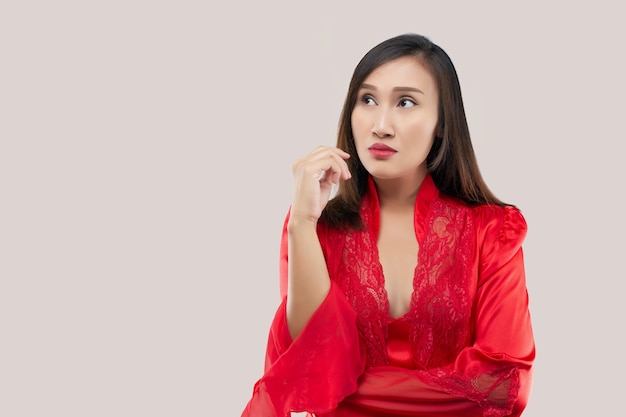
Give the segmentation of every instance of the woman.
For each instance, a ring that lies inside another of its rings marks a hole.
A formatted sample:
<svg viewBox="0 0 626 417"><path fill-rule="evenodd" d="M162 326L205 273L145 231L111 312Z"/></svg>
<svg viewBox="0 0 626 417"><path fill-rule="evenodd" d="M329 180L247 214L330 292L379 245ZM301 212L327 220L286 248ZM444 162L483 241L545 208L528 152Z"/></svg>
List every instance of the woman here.
<svg viewBox="0 0 626 417"><path fill-rule="evenodd" d="M526 224L519 210L498 200L486 186L480 174L471 142L456 71L446 52L425 37L407 33L387 40L370 50L356 66L342 111L336 148L322 146L293 164L294 196L284 227L281 249L281 303L270 329L264 375L256 384L243 416L287 416L292 411L324 416L520 416L529 398L534 349L521 245L526 233ZM333 184L340 184L335 198L330 198Z"/></svg>

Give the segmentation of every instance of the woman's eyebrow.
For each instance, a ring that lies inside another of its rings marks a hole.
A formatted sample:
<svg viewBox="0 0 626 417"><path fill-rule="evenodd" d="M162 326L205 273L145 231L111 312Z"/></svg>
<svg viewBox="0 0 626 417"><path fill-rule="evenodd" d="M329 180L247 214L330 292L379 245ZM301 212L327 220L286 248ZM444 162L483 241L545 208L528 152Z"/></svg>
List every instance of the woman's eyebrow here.
<svg viewBox="0 0 626 417"><path fill-rule="evenodd" d="M395 87L391 90L396 91L410 91L419 93L425 95L423 91L415 87L403 86L397 86L399 87ZM368 84L363 84L362 83L361 88L377 91L377 89L375 86Z"/></svg>

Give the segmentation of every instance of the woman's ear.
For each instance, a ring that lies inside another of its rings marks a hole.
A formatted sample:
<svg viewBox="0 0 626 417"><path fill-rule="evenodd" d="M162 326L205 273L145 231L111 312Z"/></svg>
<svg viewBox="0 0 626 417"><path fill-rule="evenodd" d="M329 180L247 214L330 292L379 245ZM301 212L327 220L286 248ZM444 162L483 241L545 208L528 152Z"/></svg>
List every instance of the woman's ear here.
<svg viewBox="0 0 626 417"><path fill-rule="evenodd" d="M437 140L441 141L444 136L444 123L442 120L442 118L439 118L435 132L435 140Z"/></svg>

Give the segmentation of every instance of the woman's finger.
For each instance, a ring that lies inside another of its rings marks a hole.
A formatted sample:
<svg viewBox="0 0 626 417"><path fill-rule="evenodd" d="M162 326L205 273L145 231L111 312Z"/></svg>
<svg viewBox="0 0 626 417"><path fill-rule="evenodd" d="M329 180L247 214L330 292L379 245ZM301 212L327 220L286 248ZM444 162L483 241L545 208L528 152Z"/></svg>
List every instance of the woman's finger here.
<svg viewBox="0 0 626 417"><path fill-rule="evenodd" d="M326 161L330 160L335 162L337 164L328 163L328 165L322 165L322 169L326 171L330 169L334 172L340 173L339 177L332 176L336 184L339 178L347 179L351 177L351 174L345 160L349 158L349 154L337 148L320 147L310 154L309 157L311 161ZM316 172L315 175L323 178L324 176L320 172Z"/></svg>

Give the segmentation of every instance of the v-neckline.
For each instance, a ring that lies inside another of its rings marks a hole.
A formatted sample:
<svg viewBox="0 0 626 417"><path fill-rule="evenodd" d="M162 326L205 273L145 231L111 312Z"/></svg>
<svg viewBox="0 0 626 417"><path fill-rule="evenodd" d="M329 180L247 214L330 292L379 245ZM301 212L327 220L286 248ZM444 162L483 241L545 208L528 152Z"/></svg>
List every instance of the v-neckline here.
<svg viewBox="0 0 626 417"><path fill-rule="evenodd" d="M415 200L413 225L418 245L418 251L416 265L413 271L413 289L408 311L399 316L394 318L390 312L390 308L389 295L385 286L385 277L378 249L378 239L380 228L380 204L375 183L372 176L368 176L368 192L370 201L369 208L371 217L369 224L369 228L373 236L373 240L376 253L376 261L380 269L384 301L387 307L385 315L389 320L393 321L401 319L407 316L414 309L413 302L415 290L415 281L420 263L419 259L423 242L425 228L424 221L429 210L431 202L438 196L439 191L435 185L431 175L428 172L419 187Z"/></svg>
<svg viewBox="0 0 626 417"><path fill-rule="evenodd" d="M369 178L369 184L371 192L373 207L373 228L372 228L375 251L375 259L381 275L381 280L383 292L385 298L384 303L387 307L386 316L390 323L406 318L413 309L413 301L415 289L415 283L419 262L419 258L421 243L420 231L424 229L418 227L417 219L424 217L417 214L419 209L418 202L423 186L426 182L427 178L430 179L430 174L426 175L419 188L415 199L413 213L413 229L417 243L418 248L417 255L415 259L415 265L412 270L412 289L409 302L408 310L397 317L392 316L391 311L391 305L388 291L386 287L386 279L383 266L380 257L380 252L378 246L378 240L380 232L380 203L375 184L371 175Z"/></svg>

